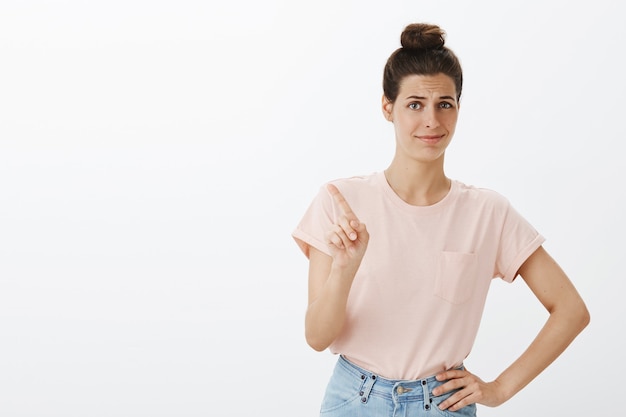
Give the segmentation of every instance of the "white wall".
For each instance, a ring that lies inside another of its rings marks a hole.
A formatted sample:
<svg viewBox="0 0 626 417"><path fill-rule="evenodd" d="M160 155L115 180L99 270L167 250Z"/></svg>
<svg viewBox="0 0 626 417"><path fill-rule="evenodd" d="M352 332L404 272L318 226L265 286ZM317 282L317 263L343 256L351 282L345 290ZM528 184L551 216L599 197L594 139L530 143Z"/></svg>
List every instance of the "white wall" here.
<svg viewBox="0 0 626 417"><path fill-rule="evenodd" d="M618 408L623 362L624 279L622 261L625 203L623 154L625 95L623 45L626 35L617 1L474 1L296 2L284 0L227 2L185 1L1 1L0 10L0 416L269 416L316 415L323 390L335 360L328 352L317 353L306 346L303 336L307 264L289 235L321 183L336 177L385 169L393 153L393 130L380 114L382 68L406 24L416 21L439 23L448 33L448 44L461 58L466 76L459 127L447 158L447 173L456 179L501 191L547 238L546 246L571 277L592 311L592 323L562 357L516 397L498 409L479 408L480 416L577 415L610 415ZM485 379L494 378L530 341L547 316L521 280L512 285L494 282L476 345L465 365Z"/></svg>

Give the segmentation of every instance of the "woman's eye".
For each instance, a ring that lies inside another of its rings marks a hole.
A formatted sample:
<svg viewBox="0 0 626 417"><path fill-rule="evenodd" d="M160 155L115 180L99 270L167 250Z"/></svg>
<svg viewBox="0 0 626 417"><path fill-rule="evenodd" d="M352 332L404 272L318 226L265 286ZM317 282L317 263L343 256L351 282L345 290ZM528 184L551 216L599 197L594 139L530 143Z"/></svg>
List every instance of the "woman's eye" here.
<svg viewBox="0 0 626 417"><path fill-rule="evenodd" d="M448 109L453 107L452 106L450 103L446 102L442 102L441 104L440 102L440 108Z"/></svg>
<svg viewBox="0 0 626 417"><path fill-rule="evenodd" d="M416 102L409 104L409 108L413 110L416 110L421 108L421 104Z"/></svg>

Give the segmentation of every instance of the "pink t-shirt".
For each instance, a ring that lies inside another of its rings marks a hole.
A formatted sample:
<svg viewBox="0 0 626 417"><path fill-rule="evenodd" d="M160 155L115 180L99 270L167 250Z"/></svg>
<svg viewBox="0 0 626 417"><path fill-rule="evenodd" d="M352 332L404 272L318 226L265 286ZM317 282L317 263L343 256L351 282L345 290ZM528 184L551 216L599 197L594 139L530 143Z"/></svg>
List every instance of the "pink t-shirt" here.
<svg viewBox="0 0 626 417"><path fill-rule="evenodd" d="M439 202L430 206L412 206L403 201L389 186L382 171L370 175L341 179L331 182L338 187L357 216L368 228L370 239L366 253L354 279L348 299L346 324L329 348L333 354L342 354L358 365L386 378L405 380L426 377L461 364L470 352L477 333L491 279L497 276L511 283L524 261L544 242L544 238L498 193L453 181L449 193ZM331 196L323 185L294 231L293 237L308 258L309 245L330 255L324 236L336 219L338 212Z"/></svg>

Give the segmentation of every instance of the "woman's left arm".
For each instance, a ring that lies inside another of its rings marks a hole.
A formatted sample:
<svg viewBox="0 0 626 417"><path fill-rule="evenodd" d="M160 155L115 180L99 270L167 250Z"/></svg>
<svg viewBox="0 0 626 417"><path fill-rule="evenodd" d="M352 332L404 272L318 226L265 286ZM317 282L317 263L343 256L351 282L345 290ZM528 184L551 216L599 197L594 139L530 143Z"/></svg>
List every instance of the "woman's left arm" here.
<svg viewBox="0 0 626 417"><path fill-rule="evenodd" d="M433 394L438 395L454 389L461 389L438 406L442 409L449 409L455 411L470 403L478 403L493 407L502 404L522 389L556 359L588 324L590 320L590 315L584 302L570 280L561 268L543 247L539 247L520 267L519 274L549 313L549 318L539 333L523 354L493 381L486 383L467 371L447 371L438 375L438 380L450 380L434 390Z"/></svg>

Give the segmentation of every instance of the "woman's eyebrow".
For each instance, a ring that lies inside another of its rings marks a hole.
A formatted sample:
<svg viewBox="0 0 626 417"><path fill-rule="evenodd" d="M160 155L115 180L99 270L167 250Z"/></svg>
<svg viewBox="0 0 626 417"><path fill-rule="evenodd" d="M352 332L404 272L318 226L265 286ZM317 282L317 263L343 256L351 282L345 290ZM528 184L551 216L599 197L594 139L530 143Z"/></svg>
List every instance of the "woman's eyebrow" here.
<svg viewBox="0 0 626 417"><path fill-rule="evenodd" d="M414 99L417 100L425 100L426 98L427 97L419 96L412 95L407 97L406 96L406 100ZM454 97L446 95L447 96L440 96L439 99L450 100L455 100Z"/></svg>

